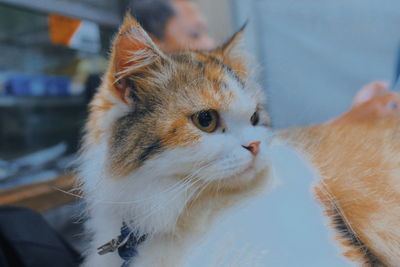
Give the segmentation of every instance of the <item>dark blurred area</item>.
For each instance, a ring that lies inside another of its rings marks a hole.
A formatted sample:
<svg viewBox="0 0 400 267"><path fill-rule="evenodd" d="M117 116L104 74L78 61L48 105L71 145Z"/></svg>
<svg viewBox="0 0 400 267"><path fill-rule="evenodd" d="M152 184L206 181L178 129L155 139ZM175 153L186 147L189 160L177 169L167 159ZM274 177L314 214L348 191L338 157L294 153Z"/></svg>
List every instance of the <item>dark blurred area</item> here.
<svg viewBox="0 0 400 267"><path fill-rule="evenodd" d="M27 2L25 6L21 5L4 4L0 4L0 48L3 52L0 63L0 189L7 189L18 186L49 180L64 173L78 148L82 130L86 116L88 98L86 92L97 86L87 81L93 75L98 75L104 71L109 42L117 25L99 24L89 21L71 18L53 13L46 13L45 7L32 6ZM101 7L95 6L93 1L87 1L86 5L94 11ZM71 24L75 22L68 30L62 30L64 25Z"/></svg>

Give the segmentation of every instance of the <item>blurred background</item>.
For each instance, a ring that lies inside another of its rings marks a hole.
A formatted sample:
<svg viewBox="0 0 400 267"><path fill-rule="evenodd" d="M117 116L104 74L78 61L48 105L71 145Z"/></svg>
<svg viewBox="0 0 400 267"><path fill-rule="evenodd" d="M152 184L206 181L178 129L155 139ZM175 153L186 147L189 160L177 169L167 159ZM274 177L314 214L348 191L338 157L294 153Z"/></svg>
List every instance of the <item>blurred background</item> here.
<svg viewBox="0 0 400 267"><path fill-rule="evenodd" d="M373 80L393 81L400 39L400 1L396 0L319 0L152 0L0 0L0 204L28 207L43 213L48 221L80 250L79 223L71 216L80 206L78 199L63 192L73 189L73 180L70 167L75 158L87 112L87 105L93 95L105 69L111 40L128 7L165 51L184 49L209 49L222 42L245 22L250 21L245 34L245 47L258 66L258 79L268 95L268 109L272 117L273 127L278 128L318 123L334 118L347 110L356 91L363 85Z"/></svg>

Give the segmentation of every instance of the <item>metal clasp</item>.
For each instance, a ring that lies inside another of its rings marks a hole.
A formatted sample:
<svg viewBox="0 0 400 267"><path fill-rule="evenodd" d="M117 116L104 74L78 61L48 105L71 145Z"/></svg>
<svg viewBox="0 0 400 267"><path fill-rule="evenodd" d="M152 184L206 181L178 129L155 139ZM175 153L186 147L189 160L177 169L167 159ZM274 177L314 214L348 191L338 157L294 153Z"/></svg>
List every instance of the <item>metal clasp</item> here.
<svg viewBox="0 0 400 267"><path fill-rule="evenodd" d="M96 252L100 255L103 255L108 253L116 251L119 247L123 246L127 242L130 237L131 233L130 233L124 238L122 238L122 235L118 236L118 237L113 239L109 242L97 248L98 251Z"/></svg>
<svg viewBox="0 0 400 267"><path fill-rule="evenodd" d="M99 255L103 255L108 253L116 251L120 245L119 238L114 238L116 239L113 239L109 242L103 245L98 248L97 247L97 252Z"/></svg>

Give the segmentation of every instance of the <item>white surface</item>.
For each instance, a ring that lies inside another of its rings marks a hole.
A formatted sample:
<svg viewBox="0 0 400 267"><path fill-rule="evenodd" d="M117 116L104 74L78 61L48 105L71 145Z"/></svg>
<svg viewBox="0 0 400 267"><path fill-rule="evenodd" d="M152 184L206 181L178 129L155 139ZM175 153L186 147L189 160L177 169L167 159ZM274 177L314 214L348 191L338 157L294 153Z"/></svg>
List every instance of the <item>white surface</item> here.
<svg viewBox="0 0 400 267"><path fill-rule="evenodd" d="M271 156L279 182L265 194L263 194L226 214L216 226L208 238L203 241L195 252L188 266L199 267L209 266L222 267L244 266L305 267L322 267L353 266L340 255L339 247L333 240L333 235L329 228L325 226L326 220L322 214L322 209L313 198L310 187L313 181L314 174L307 165L293 150L280 145L274 145L271 149Z"/></svg>

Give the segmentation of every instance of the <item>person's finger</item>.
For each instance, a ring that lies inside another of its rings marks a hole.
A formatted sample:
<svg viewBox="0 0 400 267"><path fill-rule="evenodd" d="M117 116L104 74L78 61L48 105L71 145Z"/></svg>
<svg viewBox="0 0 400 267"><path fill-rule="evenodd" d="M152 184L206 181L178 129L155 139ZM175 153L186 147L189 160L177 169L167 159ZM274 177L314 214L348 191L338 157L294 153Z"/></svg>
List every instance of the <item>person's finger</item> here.
<svg viewBox="0 0 400 267"><path fill-rule="evenodd" d="M376 81L368 84L362 87L357 93L353 100L352 107L354 107L366 102L376 96L381 95L387 92L389 86L388 83L380 81Z"/></svg>

